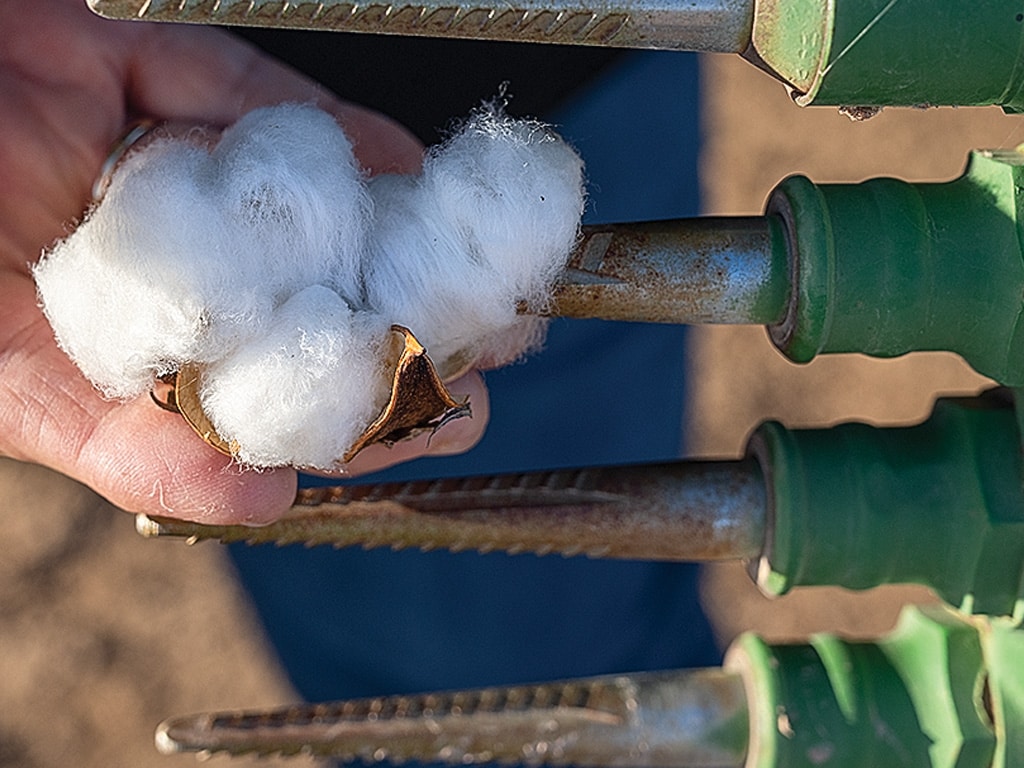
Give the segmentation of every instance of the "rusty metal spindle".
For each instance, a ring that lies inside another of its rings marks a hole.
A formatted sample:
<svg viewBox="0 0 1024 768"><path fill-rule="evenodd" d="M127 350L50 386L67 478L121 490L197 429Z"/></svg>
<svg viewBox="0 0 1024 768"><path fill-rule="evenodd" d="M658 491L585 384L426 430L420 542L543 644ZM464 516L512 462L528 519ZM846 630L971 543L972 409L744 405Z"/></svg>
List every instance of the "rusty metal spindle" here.
<svg viewBox="0 0 1024 768"><path fill-rule="evenodd" d="M618 0L591 5L545 0L474 0L464 3L441 0L408 0L404 2L379 2L375 0L290 0L87 0L97 14L111 18L309 29L473 39L733 53L743 52L750 42L753 20L753 0Z"/></svg>
<svg viewBox="0 0 1024 768"><path fill-rule="evenodd" d="M370 762L413 760L461 765L486 762L594 766L695 766L724 768L743 765L749 740L747 705L741 678L716 668L593 678L537 685L406 696L393 696L327 704L301 705L262 712L214 713L173 719L159 726L156 743L163 753L200 752L309 754Z"/></svg>
<svg viewBox="0 0 1024 768"><path fill-rule="evenodd" d="M735 462L691 462L557 471L302 490L288 516L265 527L207 525L139 515L136 526L142 535L263 543L350 546L463 550L575 554L612 558L693 561L754 558L760 554L764 538L766 499L763 479L755 461Z"/></svg>
<svg viewBox="0 0 1024 768"><path fill-rule="evenodd" d="M556 285L549 314L568 317L687 324L776 324L784 318L790 289L790 274L785 240L780 222L773 217L703 217L668 221L590 226L584 228L582 239Z"/></svg>

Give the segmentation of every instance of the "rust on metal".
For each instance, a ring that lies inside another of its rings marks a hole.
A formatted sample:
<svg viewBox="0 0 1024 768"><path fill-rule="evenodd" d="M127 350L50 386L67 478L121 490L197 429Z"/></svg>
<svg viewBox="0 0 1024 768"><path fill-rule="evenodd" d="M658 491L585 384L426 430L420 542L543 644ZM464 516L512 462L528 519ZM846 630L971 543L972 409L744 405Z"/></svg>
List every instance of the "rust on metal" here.
<svg viewBox="0 0 1024 768"><path fill-rule="evenodd" d="M670 323L770 324L778 321L784 314L789 287L787 256L779 225L769 217L704 217L669 221L587 227L555 289L548 313L559 316Z"/></svg>
<svg viewBox="0 0 1024 768"><path fill-rule="evenodd" d="M750 740L748 707L741 677L734 673L712 668L589 678L531 685L373 698L321 704L299 705L264 711L210 713L168 720L158 728L157 744L162 752L304 754L369 762L412 760L460 765L499 763L640 767L694 765L727 767L743 765Z"/></svg>
<svg viewBox="0 0 1024 768"><path fill-rule="evenodd" d="M649 560L695 561L756 558L760 553L764 536L765 492L760 470L754 461L735 462L691 462L557 471L360 486L341 486L301 490L291 511L282 519L263 527L205 525L168 519L140 517L137 525L144 535L261 543L378 547L519 552Z"/></svg>
<svg viewBox="0 0 1024 768"><path fill-rule="evenodd" d="M514 4L492 0L458 3L447 0L429 0L402 3L331 0L320 2L273 0L87 0L93 11L109 18L308 29L490 40L741 53L749 44L753 22L753 0L691 0L683 4L666 0L621 0L593 5L522 0Z"/></svg>

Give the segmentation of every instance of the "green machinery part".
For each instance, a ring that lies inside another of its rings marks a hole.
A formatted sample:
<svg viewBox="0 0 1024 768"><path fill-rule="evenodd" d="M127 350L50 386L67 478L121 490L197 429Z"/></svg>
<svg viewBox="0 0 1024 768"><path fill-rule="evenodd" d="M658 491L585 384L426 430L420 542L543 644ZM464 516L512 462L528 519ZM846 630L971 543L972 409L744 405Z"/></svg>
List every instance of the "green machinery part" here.
<svg viewBox="0 0 1024 768"><path fill-rule="evenodd" d="M744 678L750 721L747 768L843 768L861 766L952 768L1007 768L1024 764L1024 632L1008 620L964 616L944 606L905 608L895 632L876 642L851 642L828 635L813 636L807 644L771 645L751 633L741 635L729 649L725 664Z"/></svg>
<svg viewBox="0 0 1024 768"><path fill-rule="evenodd" d="M760 461L767 486L766 540L760 560L751 564L757 584L768 594L783 594L795 586L836 585L859 590L883 584L916 583L930 586L944 599L968 613L1024 618L1024 475L1017 413L1006 390L995 390L986 397L939 400L928 422L908 428L878 429L862 424L844 424L828 429L788 431L776 423L763 424L751 439L751 451Z"/></svg>
<svg viewBox="0 0 1024 768"><path fill-rule="evenodd" d="M790 86L798 105L873 106L1000 105L1009 113L1024 109L1024 1L1012 0L756 0L749 57Z"/></svg>
<svg viewBox="0 0 1024 768"><path fill-rule="evenodd" d="M916 350L948 350L962 355L976 370L1007 386L1024 385L1024 252L1021 227L1024 222L1024 154L1017 151L972 153L966 174L951 182L915 184L883 177L856 184L815 184L800 175L784 180L770 196L766 212L781 219L786 233L791 289L785 318L769 329L774 343L792 360L803 363L822 353L855 352L889 358Z"/></svg>

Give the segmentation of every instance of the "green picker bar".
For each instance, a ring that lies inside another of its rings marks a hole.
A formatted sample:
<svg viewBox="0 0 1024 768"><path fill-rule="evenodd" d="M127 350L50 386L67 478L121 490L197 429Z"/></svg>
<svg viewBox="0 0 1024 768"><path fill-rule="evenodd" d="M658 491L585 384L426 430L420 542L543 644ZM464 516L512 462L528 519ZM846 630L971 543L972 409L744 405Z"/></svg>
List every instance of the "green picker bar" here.
<svg viewBox="0 0 1024 768"><path fill-rule="evenodd" d="M559 0L419 0L324 0L87 0L95 12L114 18L229 24L478 39L740 53L791 88L797 103L861 107L958 105L963 106L998 105L1013 113L1024 107L1024 69L1020 66L1024 36L1024 2L1020 0L659 0L615 0L592 4Z"/></svg>

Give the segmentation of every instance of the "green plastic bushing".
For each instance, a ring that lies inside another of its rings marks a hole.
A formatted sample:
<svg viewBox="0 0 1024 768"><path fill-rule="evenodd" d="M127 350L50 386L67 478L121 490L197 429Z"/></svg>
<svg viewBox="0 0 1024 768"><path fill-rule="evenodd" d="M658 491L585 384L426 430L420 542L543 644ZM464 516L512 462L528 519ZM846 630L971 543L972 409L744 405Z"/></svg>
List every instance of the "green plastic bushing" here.
<svg viewBox="0 0 1024 768"><path fill-rule="evenodd" d="M954 181L940 184L913 184L885 177L851 185L817 185L798 175L780 183L769 199L766 213L780 217L787 233L793 287L785 319L769 329L774 343L792 360L803 363L822 353L857 352L886 358L918 350L946 350L958 353L978 371L1007 386L1024 385L1024 248L1020 231L1024 216L1024 153L1009 151L972 153L966 174Z"/></svg>
<svg viewBox="0 0 1024 768"><path fill-rule="evenodd" d="M751 451L760 462L767 487L768 508L765 546L754 576L762 591L779 595L798 585L831 585L862 589L890 583L918 583L931 587L948 602L972 613L1021 617L1024 610L1024 479L1017 416L1002 392L975 399L939 400L929 421L909 428L878 429L862 424L845 424L822 430L787 430L775 423L762 425L751 440Z"/></svg>
<svg viewBox="0 0 1024 768"><path fill-rule="evenodd" d="M1019 738L1020 720L1012 723L1010 733L994 723L990 711L997 696L1015 717L1021 702L1020 687L1024 680L1024 663L1003 669L995 695L982 637L990 624L970 621L952 611L937 607L905 609L894 633L878 642L849 642L830 635L814 635L808 644L770 645L751 633L741 635L727 651L726 666L742 675L747 695L751 731L746 768L843 768L857 766L960 768L1020 765L1024 759ZM1021 637L1011 634L1007 642L1019 650ZM1004 762L992 762L996 755Z"/></svg>
<svg viewBox="0 0 1024 768"><path fill-rule="evenodd" d="M768 0L756 0L752 36L753 58L791 87L798 104L853 106L1001 105L1008 111L1019 111L1024 105L1024 0Z"/></svg>

